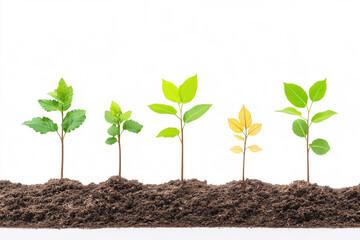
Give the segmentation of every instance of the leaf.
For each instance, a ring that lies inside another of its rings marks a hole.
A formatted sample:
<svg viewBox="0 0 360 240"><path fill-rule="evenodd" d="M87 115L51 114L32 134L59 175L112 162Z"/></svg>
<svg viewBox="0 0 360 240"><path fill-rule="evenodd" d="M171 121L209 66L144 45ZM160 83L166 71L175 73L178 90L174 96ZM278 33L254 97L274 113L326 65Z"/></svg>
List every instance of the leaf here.
<svg viewBox="0 0 360 240"><path fill-rule="evenodd" d="M60 102L62 107L62 111L65 111L69 109L71 105L72 101L73 93L73 88L68 86L67 85L63 78L61 78L58 85L58 88L52 92L48 93L48 94Z"/></svg>
<svg viewBox="0 0 360 240"><path fill-rule="evenodd" d="M170 127L168 128L167 128L161 131L156 137L172 138L177 136L181 133L180 132L177 128Z"/></svg>
<svg viewBox="0 0 360 240"><path fill-rule="evenodd" d="M39 117L35 118L34 118L30 121L25 121L23 124L30 127L31 128L37 132L40 132L41 134L45 134L49 132L56 132L58 129L58 125L55 123L50 119L46 117L41 118Z"/></svg>
<svg viewBox="0 0 360 240"><path fill-rule="evenodd" d="M125 121L123 125L123 129L128 131L131 132L135 133L139 133L143 127L144 126L135 121L131 120L126 120L128 121Z"/></svg>
<svg viewBox="0 0 360 240"><path fill-rule="evenodd" d="M307 125L306 121L305 121L301 119L298 119L294 121L292 127L293 131L295 134L296 135L300 137L305 137L307 134Z"/></svg>
<svg viewBox="0 0 360 240"><path fill-rule="evenodd" d="M239 146L235 146L230 149L230 150L235 153L239 153L243 152L243 149Z"/></svg>
<svg viewBox="0 0 360 240"><path fill-rule="evenodd" d="M239 135L234 134L234 135L237 139L241 141L245 140L245 138Z"/></svg>
<svg viewBox="0 0 360 240"><path fill-rule="evenodd" d="M44 110L48 112L55 111L61 111L62 108L60 102L59 102L55 100L38 100L39 103Z"/></svg>
<svg viewBox="0 0 360 240"><path fill-rule="evenodd" d="M164 95L168 100L173 101L171 102L181 103L181 99L179 94L179 90L174 84L163 79L162 88Z"/></svg>
<svg viewBox="0 0 360 240"><path fill-rule="evenodd" d="M290 103L297 107L302 108L306 107L308 99L307 93L303 90L300 86L293 84L284 83L284 88L285 94Z"/></svg>
<svg viewBox="0 0 360 240"><path fill-rule="evenodd" d="M248 111L244 105L243 105L239 113L239 118L240 122L246 129L250 127L252 123L252 120L250 112Z"/></svg>
<svg viewBox="0 0 360 240"><path fill-rule="evenodd" d="M314 102L321 100L324 96L326 92L327 85L326 82L326 78L325 80L319 81L314 84L309 90L309 95L310 99Z"/></svg>
<svg viewBox="0 0 360 240"><path fill-rule="evenodd" d="M110 108L110 112L113 117L115 118L119 118L119 117L122 112L121 113L121 108L119 106L116 102L112 101Z"/></svg>
<svg viewBox="0 0 360 240"><path fill-rule="evenodd" d="M118 123L117 119L113 117L110 111L105 111L105 116L104 116L106 121L109 123L113 124L117 124Z"/></svg>
<svg viewBox="0 0 360 240"><path fill-rule="evenodd" d="M240 122L236 119L232 118L228 118L228 122L229 126L233 132L234 131L236 133L242 133L243 131L243 127Z"/></svg>
<svg viewBox="0 0 360 240"><path fill-rule="evenodd" d="M119 127L115 124L113 125L109 128L108 127L107 133L112 136L116 136L119 135Z"/></svg>
<svg viewBox="0 0 360 240"><path fill-rule="evenodd" d="M327 119L336 114L337 114L337 113L331 110L327 110L327 111L320 112L314 115L311 120L314 123L318 123L323 121Z"/></svg>
<svg viewBox="0 0 360 240"><path fill-rule="evenodd" d="M153 111L160 114L169 114L176 115L177 111L175 108L169 105L161 104L151 104L153 105L148 105L149 108Z"/></svg>
<svg viewBox="0 0 360 240"><path fill-rule="evenodd" d="M256 123L256 124L251 125L248 131L248 134L252 136L253 136L257 135L260 131L262 127L262 124L260 124Z"/></svg>
<svg viewBox="0 0 360 240"><path fill-rule="evenodd" d="M327 153L330 149L330 147L327 141L323 139L316 139L310 144L309 145L313 151L315 153L319 155L323 155Z"/></svg>
<svg viewBox="0 0 360 240"><path fill-rule="evenodd" d="M67 133L68 133L74 130L82 125L86 118L86 114L85 116L86 111L84 110L74 110L67 112L67 113L62 123L63 130Z"/></svg>
<svg viewBox="0 0 360 240"><path fill-rule="evenodd" d="M183 120L184 120L184 123L189 123L199 118L209 110L209 108L213 105L209 104L201 104L196 106L195 106L186 112L185 112Z"/></svg>
<svg viewBox="0 0 360 240"><path fill-rule="evenodd" d="M256 145L253 145L246 147L251 150L250 151L254 152L258 152L262 150L264 149L262 149Z"/></svg>
<svg viewBox="0 0 360 240"><path fill-rule="evenodd" d="M186 80L184 82L179 88L179 92L182 103L188 103L193 100L194 96L195 97L198 85L197 76L198 75L194 75Z"/></svg>
<svg viewBox="0 0 360 240"><path fill-rule="evenodd" d="M130 118L132 113L132 111L128 111L124 113L121 113L120 116L120 122L122 122Z"/></svg>
<svg viewBox="0 0 360 240"><path fill-rule="evenodd" d="M111 145L112 145L117 142L117 139L114 137L109 137L111 138L107 138L105 142L106 144Z"/></svg>
<svg viewBox="0 0 360 240"><path fill-rule="evenodd" d="M292 115L296 115L300 116L302 115L301 112L292 107L289 107L285 108L281 110L276 110L276 112L280 112Z"/></svg>

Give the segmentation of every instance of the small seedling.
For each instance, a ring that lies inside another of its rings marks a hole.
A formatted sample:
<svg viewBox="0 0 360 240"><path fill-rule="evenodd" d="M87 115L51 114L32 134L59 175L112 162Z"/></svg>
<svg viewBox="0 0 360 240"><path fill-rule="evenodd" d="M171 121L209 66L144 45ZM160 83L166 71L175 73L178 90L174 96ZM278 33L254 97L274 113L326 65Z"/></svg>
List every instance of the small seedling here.
<svg viewBox="0 0 360 240"><path fill-rule="evenodd" d="M240 135L236 134L234 136L239 140L244 142L243 148L240 146L235 146L231 148L231 151L238 154L243 153L243 162L242 181L246 180L245 179L245 157L246 149L250 149L250 151L255 152L261 151L262 149L256 145L247 146L247 140L249 136L253 136L257 135L260 131L263 125L258 123L252 124L252 120L250 112L248 111L244 105L243 105L240 111L238 116L238 120L234 118L229 118L228 121L229 127L236 133L240 133ZM243 136L241 134L242 132Z"/></svg>
<svg viewBox="0 0 360 240"><path fill-rule="evenodd" d="M181 143L181 181L183 181L184 157L184 128L186 124L191 122L199 118L208 111L208 109L213 105L209 104L202 104L195 106L183 114L183 105L192 101L195 96L197 89L198 83L197 79L197 75L189 78L178 88L173 83L163 80L162 85L162 89L164 94L167 99L173 102L177 103L179 111L179 115L177 115L177 110L173 107L169 105L159 104L153 104L148 107L153 111L160 114L168 114L173 115L180 120L180 130L176 128L172 127L167 128L161 131L157 136L158 137L172 138L177 136Z"/></svg>
<svg viewBox="0 0 360 240"><path fill-rule="evenodd" d="M329 110L317 113L310 119L310 113L313 103L321 100L324 96L327 88L326 79L321 81L316 82L309 90L309 95L311 102L308 107L308 96L306 92L300 86L293 84L288 83L284 83L284 88L285 94L290 103L299 108L306 108L306 113L305 118L301 112L296 109L292 107L288 107L282 110L277 110L277 112L281 112L292 115L300 116L301 118L294 121L292 127L294 134L300 137L304 137L306 142L307 160L307 181L309 184L309 153L310 147L313 152L319 155L324 155L331 149L327 141L323 139L318 139L314 140L310 145L309 142L309 129L312 123L319 123L329 118L337 113L333 111Z"/></svg>
<svg viewBox="0 0 360 240"><path fill-rule="evenodd" d="M110 111L105 111L105 120L112 125L109 129L108 127L107 133L112 137L107 138L105 142L106 144L111 145L116 143L117 142L118 143L119 153L119 177L121 180L121 144L120 142L122 133L126 130L130 132L137 133L139 133L143 127L143 125L142 125L137 122L132 120L128 120L131 116L132 112L130 111L129 111L122 113L121 109L117 103L113 101L112 102L110 107ZM122 129L120 132L121 126L122 124Z"/></svg>
<svg viewBox="0 0 360 240"><path fill-rule="evenodd" d="M23 124L28 126L41 134L45 134L49 132L56 132L60 138L61 144L61 179L63 179L64 159L64 139L67 133L69 133L77 128L82 125L86 118L85 114L86 110L72 110L67 112L64 118L64 114L70 107L72 102L73 94L73 89L71 86L67 86L66 82L61 78L58 85L58 88L53 92L47 93L56 100L38 100L39 103L44 110L48 112L55 111L60 111L61 115L61 134L59 134L58 129L58 125L50 119L46 117L41 118L41 117L34 118L30 121L25 121Z"/></svg>

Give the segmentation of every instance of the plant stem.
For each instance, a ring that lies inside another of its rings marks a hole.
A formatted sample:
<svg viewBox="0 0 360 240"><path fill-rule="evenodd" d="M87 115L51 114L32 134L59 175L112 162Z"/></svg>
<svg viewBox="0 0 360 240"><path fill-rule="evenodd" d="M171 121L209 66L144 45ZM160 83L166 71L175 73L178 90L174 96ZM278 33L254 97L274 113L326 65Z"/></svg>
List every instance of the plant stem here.
<svg viewBox="0 0 360 240"><path fill-rule="evenodd" d="M61 178L60 178L62 181L63 177L64 161L64 133L62 124L61 125ZM61 111L61 115L62 119L61 124L63 121L64 117L63 116L63 111Z"/></svg>
<svg viewBox="0 0 360 240"><path fill-rule="evenodd" d="M307 136L306 140L307 150L307 183L309 183L309 124L307 127Z"/></svg>
<svg viewBox="0 0 360 240"><path fill-rule="evenodd" d="M118 140L119 154L119 179L121 179L121 150L120 137L120 133L118 136Z"/></svg>
<svg viewBox="0 0 360 240"><path fill-rule="evenodd" d="M245 135L244 143L243 156L243 166L242 177L242 181L245 181L245 158L246 146L247 136Z"/></svg>
<svg viewBox="0 0 360 240"><path fill-rule="evenodd" d="M183 131L184 125L183 127L182 106L184 105L181 105L180 110L180 119L181 129L180 127L181 135L181 139L180 137L181 145L181 180L183 183L184 179L183 177L184 163L184 140Z"/></svg>

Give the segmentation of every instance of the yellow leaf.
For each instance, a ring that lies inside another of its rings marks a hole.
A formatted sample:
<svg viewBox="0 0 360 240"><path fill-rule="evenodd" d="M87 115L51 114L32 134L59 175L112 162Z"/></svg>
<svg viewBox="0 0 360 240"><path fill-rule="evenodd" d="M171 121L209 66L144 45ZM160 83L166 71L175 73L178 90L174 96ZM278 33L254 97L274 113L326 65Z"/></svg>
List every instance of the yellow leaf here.
<svg viewBox="0 0 360 240"><path fill-rule="evenodd" d="M231 148L231 151L235 153L239 153L243 152L242 148L239 146L235 146Z"/></svg>
<svg viewBox="0 0 360 240"><path fill-rule="evenodd" d="M232 130L237 133L242 133L243 131L243 127L238 120L237 120L233 118L229 118L228 121L229 126L231 129Z"/></svg>
<svg viewBox="0 0 360 240"><path fill-rule="evenodd" d="M248 134L252 136L253 136L257 135L260 131L262 127L262 124L259 124L258 123L251 125L251 127L249 129Z"/></svg>
<svg viewBox="0 0 360 240"><path fill-rule="evenodd" d="M252 123L251 115L249 111L248 111L244 105L243 105L239 113L239 118L240 122L246 129L250 127Z"/></svg>
<svg viewBox="0 0 360 240"><path fill-rule="evenodd" d="M257 152L262 150L264 149L262 149L256 145L252 145L247 147L248 148L253 152Z"/></svg>
<svg viewBox="0 0 360 240"><path fill-rule="evenodd" d="M245 138L239 135L234 134L234 135L238 140L242 140L243 142L244 139Z"/></svg>

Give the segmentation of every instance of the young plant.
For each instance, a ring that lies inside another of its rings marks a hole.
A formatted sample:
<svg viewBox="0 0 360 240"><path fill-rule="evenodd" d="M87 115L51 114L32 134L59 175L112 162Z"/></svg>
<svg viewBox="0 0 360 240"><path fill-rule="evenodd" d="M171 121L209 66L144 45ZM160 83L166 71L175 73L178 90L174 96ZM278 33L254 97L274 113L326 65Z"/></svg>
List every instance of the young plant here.
<svg viewBox="0 0 360 240"><path fill-rule="evenodd" d="M243 148L240 146L235 146L231 148L231 151L238 154L243 153L243 162L242 181L246 180L245 179L245 157L246 149L250 149L250 151L255 152L261 151L262 149L256 145L247 146L247 140L249 136L253 136L257 135L260 131L263 125L258 123L252 124L252 120L250 112L248 111L244 105L243 105L240 111L238 116L238 120L234 118L229 118L228 121L229 127L236 133L240 133L240 135L234 134L235 137L239 140L244 142Z"/></svg>
<svg viewBox="0 0 360 240"><path fill-rule="evenodd" d="M112 125L109 129L108 127L107 133L112 137L107 138L105 142L106 144L111 145L115 144L116 142L118 143L119 153L119 177L121 180L121 144L120 142L122 133L126 130L130 132L137 133L139 133L143 127L143 125L142 125L137 122L132 120L128 120L131 116L132 112L130 111L129 111L122 113L121 109L117 103L113 101L112 102L110 107L110 111L105 111L105 120ZM122 129L120 132L121 126L122 124Z"/></svg>
<svg viewBox="0 0 360 240"><path fill-rule="evenodd" d="M82 125L86 118L85 110L73 110L66 112L70 107L72 102L73 94L73 89L71 86L67 86L66 82L61 78L58 85L58 88L52 92L47 94L54 98L53 100L38 100L39 103L44 110L48 112L55 111L59 111L61 114L61 132L59 135L58 129L58 125L50 119L46 117L38 117L34 118L30 121L25 121L23 124L33 129L41 134L45 134L49 132L56 132L60 139L61 143L61 171L60 178L63 179L64 159L64 139L67 133L69 133L77 128ZM64 118L65 112L66 114Z"/></svg>
<svg viewBox="0 0 360 240"><path fill-rule="evenodd" d="M208 111L208 109L213 105L209 104L202 104L195 106L183 114L183 105L192 101L195 96L197 89L198 83L197 79L197 75L189 78L178 88L173 83L163 80L162 85L162 89L164 94L167 99L177 104L179 111L179 115L177 115L177 110L173 107L169 105L159 104L153 104L148 107L153 111L160 114L168 114L173 115L180 120L180 130L176 128L172 127L166 128L160 132L157 136L158 137L172 138L177 136L179 138L181 145L181 181L183 181L184 157L184 129L186 124L191 122L199 118Z"/></svg>
<svg viewBox="0 0 360 240"><path fill-rule="evenodd" d="M281 110L277 110L277 112L282 112L287 114L299 116L301 119L294 120L292 127L294 134L305 139L306 144L307 160L307 181L309 184L309 153L310 147L313 152L319 155L324 155L330 150L330 146L326 140L320 138L315 140L309 145L309 129L312 123L319 123L329 118L337 113L333 111L329 110L317 113L310 119L310 113L313 103L321 100L324 96L327 88L326 79L321 81L316 82L309 90L309 95L311 102L308 106L308 96L306 92L300 86L293 84L288 83L284 83L284 88L285 94L287 98L291 104L298 108L306 108L306 113L304 117L301 112L296 109L292 107L288 107Z"/></svg>

